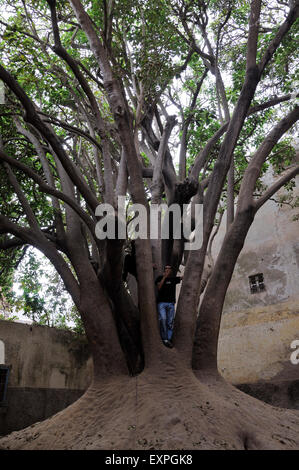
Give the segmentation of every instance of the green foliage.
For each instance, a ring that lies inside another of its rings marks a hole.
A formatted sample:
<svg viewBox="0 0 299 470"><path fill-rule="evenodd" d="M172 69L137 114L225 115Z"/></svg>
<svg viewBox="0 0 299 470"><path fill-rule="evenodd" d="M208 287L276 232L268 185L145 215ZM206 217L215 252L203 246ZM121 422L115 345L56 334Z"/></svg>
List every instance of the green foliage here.
<svg viewBox="0 0 299 470"><path fill-rule="evenodd" d="M11 250L4 251L0 249L0 267L1 265L0 272L0 302L3 310L11 309L12 306L10 300L11 291L13 287L13 280L15 267L15 263L16 253L11 254Z"/></svg>
<svg viewBox="0 0 299 470"><path fill-rule="evenodd" d="M11 316L7 317L3 314L0 314L0 320L10 321L14 321L18 320L18 317L14 315L15 316Z"/></svg>
<svg viewBox="0 0 299 470"><path fill-rule="evenodd" d="M48 261L35 250L30 248L16 270L14 272L9 284L3 288L1 283L1 289L10 308L16 315L21 314L36 323L53 327L65 329L70 329L80 334L84 334L84 329L79 315L60 277Z"/></svg>

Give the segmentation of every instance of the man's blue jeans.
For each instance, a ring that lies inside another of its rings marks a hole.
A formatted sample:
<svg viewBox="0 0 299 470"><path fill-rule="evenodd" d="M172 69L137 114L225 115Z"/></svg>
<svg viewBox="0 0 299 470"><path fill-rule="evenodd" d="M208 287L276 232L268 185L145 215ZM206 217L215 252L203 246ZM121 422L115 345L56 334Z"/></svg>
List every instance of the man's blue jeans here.
<svg viewBox="0 0 299 470"><path fill-rule="evenodd" d="M174 303L164 302L159 302L158 305L159 322L160 326L160 331L161 337L163 341L168 340L169 342L172 338L173 331L173 327L175 312L175 305Z"/></svg>

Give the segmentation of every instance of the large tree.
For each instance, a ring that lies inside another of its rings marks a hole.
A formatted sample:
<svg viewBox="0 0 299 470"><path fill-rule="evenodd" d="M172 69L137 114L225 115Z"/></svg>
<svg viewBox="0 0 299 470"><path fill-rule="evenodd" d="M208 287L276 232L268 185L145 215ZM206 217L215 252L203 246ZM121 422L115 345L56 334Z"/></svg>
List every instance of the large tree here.
<svg viewBox="0 0 299 470"><path fill-rule="evenodd" d="M225 1L150 0L142 1L121 0L17 1L1 0L1 6L6 13L0 21L2 32L0 78L5 85L6 103L1 106L0 190L1 204L0 226L2 259L19 258L28 244L41 251L56 268L81 315L94 363L94 381L81 399L51 419L1 441L2 448L124 448L148 449L213 448L219 449L289 448L298 446L299 415L296 411L274 409L242 393L224 381L217 370L217 345L224 299L240 252L257 211L281 188L292 181L299 170L291 143L291 134L299 115L299 108L295 105L293 83L296 77L296 32L299 2ZM117 211L117 196L125 196L127 205L142 204L149 220L151 204L203 204L203 240L200 249L184 252L184 239L178 241L171 232L168 240L158 239L136 239L130 271L136 276L127 273L125 254L130 241L121 238L100 240L96 232L96 208L101 203L108 203ZM184 264L184 276L177 305L173 349L163 347L157 317L154 278L168 262L176 269ZM227 231L216 260L211 260L211 244L225 208L227 215ZM269 165L278 173L273 183L266 187L261 178Z"/></svg>

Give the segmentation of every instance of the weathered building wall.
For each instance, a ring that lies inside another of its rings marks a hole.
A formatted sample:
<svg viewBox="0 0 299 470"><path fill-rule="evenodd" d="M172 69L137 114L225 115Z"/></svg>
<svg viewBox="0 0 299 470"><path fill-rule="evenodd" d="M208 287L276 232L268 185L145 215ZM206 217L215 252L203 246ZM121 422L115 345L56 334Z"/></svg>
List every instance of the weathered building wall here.
<svg viewBox="0 0 299 470"><path fill-rule="evenodd" d="M92 371L92 363L86 342L78 339L71 332L37 325L31 325L0 320L0 336L5 364L10 366L10 371L7 394L7 401L0 409L0 435L25 427L48 417L64 408L80 397L91 381Z"/></svg>
<svg viewBox="0 0 299 470"><path fill-rule="evenodd" d="M219 343L219 365L221 372L227 380L239 386L247 392L278 406L286 406L299 409L299 366L291 363L290 358L292 351L291 342L299 339L299 222L292 219L299 212L299 208L292 209L287 204L280 207L273 201L269 201L261 209L251 227L240 255L225 300ZM264 278L265 290L255 293L251 293L248 277L262 272ZM215 241L214 256L218 252L224 232L225 221ZM295 192L299 195L298 184Z"/></svg>
<svg viewBox="0 0 299 470"><path fill-rule="evenodd" d="M247 392L273 405L299 409L299 364L292 364L291 359L292 350L290 345L295 339L299 339L299 297L298 300L288 300L284 302L262 307L256 307L241 311L234 311L223 316L219 341L218 363L220 371L225 379Z"/></svg>
<svg viewBox="0 0 299 470"><path fill-rule="evenodd" d="M247 235L244 246L239 256L230 285L227 292L224 307L224 314L233 311L243 310L254 307L275 304L293 298L299 298L299 220L293 221L293 217L299 213L299 207L293 209L288 205L281 206L270 200L259 210ZM265 284L265 291L251 295L249 285L249 276L263 272ZM213 255L216 257L225 233L225 220L223 220L221 228L215 239L213 247ZM299 197L299 175L296 179L297 185L293 193ZM282 190L276 195L276 199L286 193Z"/></svg>

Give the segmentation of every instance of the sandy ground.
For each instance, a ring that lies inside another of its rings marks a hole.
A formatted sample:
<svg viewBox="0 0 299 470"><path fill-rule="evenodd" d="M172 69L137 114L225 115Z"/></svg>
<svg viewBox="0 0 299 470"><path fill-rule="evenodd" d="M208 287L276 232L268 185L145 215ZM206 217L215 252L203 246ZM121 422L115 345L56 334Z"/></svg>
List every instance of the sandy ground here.
<svg viewBox="0 0 299 470"><path fill-rule="evenodd" d="M44 422L38 423L0 439L0 449L34 449L123 450L134 450L233 449L299 449L299 412L273 407L246 395L217 377L202 374L196 377L192 371L178 371L174 369L167 371L156 371L144 372L137 377L128 377L124 376L108 378L99 382L95 382L79 400L64 410Z"/></svg>

